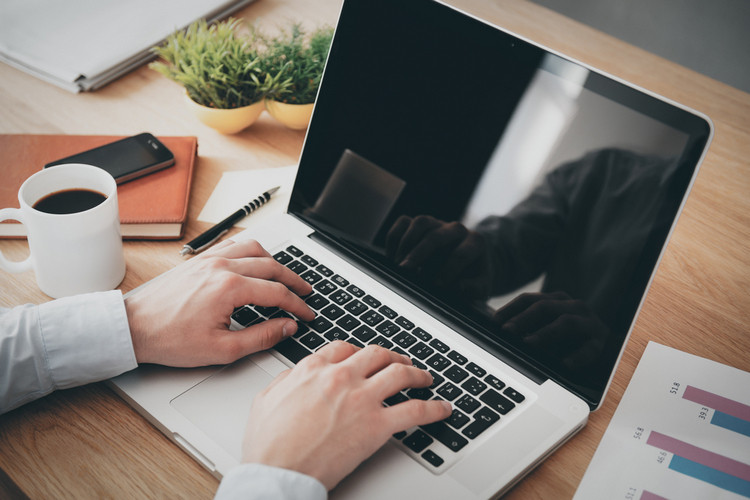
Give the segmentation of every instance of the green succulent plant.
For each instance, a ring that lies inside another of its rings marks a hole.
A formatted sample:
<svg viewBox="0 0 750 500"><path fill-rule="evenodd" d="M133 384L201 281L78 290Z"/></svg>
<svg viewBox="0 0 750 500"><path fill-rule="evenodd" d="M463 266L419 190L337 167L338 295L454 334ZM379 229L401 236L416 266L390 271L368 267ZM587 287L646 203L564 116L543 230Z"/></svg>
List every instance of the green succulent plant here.
<svg viewBox="0 0 750 500"><path fill-rule="evenodd" d="M196 21L185 30L175 32L166 39L165 43L151 50L162 59L151 63L149 67L183 86L192 100L204 106L221 109L231 109L246 106L264 99L268 94L276 91L281 76L278 72L272 73L263 62L263 56L258 52L253 34L248 38L239 34L240 20L231 19L208 26L205 20Z"/></svg>
<svg viewBox="0 0 750 500"><path fill-rule="evenodd" d="M289 30L283 30L280 35L269 39L265 39L265 49L262 63L266 72L270 74L276 75L278 84L269 89L268 97L275 100L292 104L307 104L315 101L323 70L330 47L334 31L332 27L327 26L316 29L308 34L303 29L300 24L294 23Z"/></svg>

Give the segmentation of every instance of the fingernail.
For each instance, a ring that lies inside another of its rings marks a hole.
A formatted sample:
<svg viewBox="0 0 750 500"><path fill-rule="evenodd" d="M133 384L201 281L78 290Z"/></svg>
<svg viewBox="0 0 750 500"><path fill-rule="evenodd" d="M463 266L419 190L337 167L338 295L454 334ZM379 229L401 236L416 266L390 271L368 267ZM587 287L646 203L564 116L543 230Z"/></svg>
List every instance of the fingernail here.
<svg viewBox="0 0 750 500"><path fill-rule="evenodd" d="M296 332L297 328L295 327L297 326L295 322L289 321L291 322L286 322L282 328L282 335L285 339L286 338L292 335Z"/></svg>

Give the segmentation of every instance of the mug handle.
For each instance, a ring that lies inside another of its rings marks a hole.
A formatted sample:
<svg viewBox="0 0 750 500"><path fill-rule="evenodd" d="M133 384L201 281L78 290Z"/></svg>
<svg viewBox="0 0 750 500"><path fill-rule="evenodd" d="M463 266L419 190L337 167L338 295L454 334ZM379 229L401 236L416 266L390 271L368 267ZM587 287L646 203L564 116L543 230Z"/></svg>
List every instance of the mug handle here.
<svg viewBox="0 0 750 500"><path fill-rule="evenodd" d="M0 250L0 268L11 273L18 273L32 269L31 260L31 255L22 261L11 261L5 258L5 257ZM22 223L24 223L21 210L14 208L6 208L0 210L0 222L9 219L16 220Z"/></svg>

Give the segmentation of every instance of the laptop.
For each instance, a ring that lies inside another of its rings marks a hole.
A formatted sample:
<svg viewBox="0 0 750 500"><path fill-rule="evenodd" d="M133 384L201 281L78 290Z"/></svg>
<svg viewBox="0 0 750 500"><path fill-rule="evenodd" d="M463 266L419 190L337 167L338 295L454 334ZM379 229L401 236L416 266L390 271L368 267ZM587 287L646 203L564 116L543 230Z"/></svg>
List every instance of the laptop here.
<svg viewBox="0 0 750 500"><path fill-rule="evenodd" d="M426 498L486 498L502 495L584 426L590 413L600 407L650 282L713 134L711 122L704 116L433 0L344 0L287 210L274 223L250 228L234 239L257 238L277 259L314 285L308 300L318 317L273 349L220 368L178 369L145 365L110 381L113 388L146 418L219 478L240 462L240 446L252 395L263 389L273 377L335 338L361 345L374 343L405 353L436 378L431 388L404 391L383 402L389 405L411 398L441 398L453 402L454 414L444 422L401 431L330 493L339 498L402 498L415 492ZM246 305L231 315L234 329L286 312Z"/></svg>

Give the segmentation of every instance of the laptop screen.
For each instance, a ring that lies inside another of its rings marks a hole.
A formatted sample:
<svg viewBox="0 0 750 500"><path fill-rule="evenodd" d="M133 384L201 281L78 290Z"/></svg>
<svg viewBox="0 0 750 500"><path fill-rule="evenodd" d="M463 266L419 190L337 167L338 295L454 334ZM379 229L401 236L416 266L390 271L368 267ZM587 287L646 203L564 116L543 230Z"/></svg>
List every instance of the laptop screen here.
<svg viewBox="0 0 750 500"><path fill-rule="evenodd" d="M706 119L547 51L439 3L426 0L346 0L343 7L301 158L289 212L315 227L316 231L388 278L395 287L418 293L424 307L450 321L458 330L502 358L517 358L577 393L594 408L602 397L662 250L712 132Z"/></svg>

